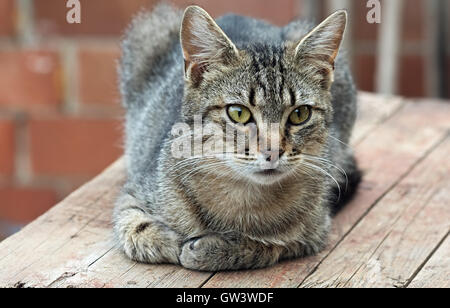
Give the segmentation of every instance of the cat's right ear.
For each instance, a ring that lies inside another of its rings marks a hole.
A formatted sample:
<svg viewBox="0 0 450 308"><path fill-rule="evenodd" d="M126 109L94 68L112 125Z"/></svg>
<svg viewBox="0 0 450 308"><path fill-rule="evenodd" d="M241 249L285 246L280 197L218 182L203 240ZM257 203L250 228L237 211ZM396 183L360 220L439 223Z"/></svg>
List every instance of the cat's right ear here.
<svg viewBox="0 0 450 308"><path fill-rule="evenodd" d="M180 35L182 48L185 64L185 76L187 80L192 82L192 84L197 85L201 82L204 74L212 64L225 64L231 61L237 57L238 51L236 47L212 18L208 13L198 6L190 6L185 10Z"/></svg>
<svg viewBox="0 0 450 308"><path fill-rule="evenodd" d="M315 71L317 78L323 86L324 88L329 89L333 80L334 64L345 32L347 21L347 14L345 10L339 10L331 15L304 37L298 44L295 49L295 56L298 64L303 67L309 67Z"/></svg>

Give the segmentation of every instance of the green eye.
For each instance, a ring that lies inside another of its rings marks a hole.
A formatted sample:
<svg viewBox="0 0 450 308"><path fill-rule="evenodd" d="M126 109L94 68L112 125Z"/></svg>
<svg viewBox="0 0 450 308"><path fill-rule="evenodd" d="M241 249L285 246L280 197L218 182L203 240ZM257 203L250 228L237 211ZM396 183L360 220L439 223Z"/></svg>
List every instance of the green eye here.
<svg viewBox="0 0 450 308"><path fill-rule="evenodd" d="M303 105L305 106L301 106L293 111L289 117L289 120L291 124L295 125L299 125L303 124L309 120L311 115L311 110L309 106Z"/></svg>
<svg viewBox="0 0 450 308"><path fill-rule="evenodd" d="M228 108L228 114L231 119L232 120L237 123L244 124L248 123L250 121L251 117L251 113L249 109L243 106L239 105L233 105L229 107Z"/></svg>

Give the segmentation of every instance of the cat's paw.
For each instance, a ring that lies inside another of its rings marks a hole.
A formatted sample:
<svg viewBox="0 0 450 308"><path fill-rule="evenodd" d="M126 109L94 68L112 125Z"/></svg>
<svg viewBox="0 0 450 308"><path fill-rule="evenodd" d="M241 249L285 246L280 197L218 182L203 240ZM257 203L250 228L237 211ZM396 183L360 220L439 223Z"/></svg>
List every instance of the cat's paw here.
<svg viewBox="0 0 450 308"><path fill-rule="evenodd" d="M229 260L230 242L221 236L216 234L209 234L204 236L189 239L182 247L179 259L182 266L186 268L203 271L214 271L224 269Z"/></svg>

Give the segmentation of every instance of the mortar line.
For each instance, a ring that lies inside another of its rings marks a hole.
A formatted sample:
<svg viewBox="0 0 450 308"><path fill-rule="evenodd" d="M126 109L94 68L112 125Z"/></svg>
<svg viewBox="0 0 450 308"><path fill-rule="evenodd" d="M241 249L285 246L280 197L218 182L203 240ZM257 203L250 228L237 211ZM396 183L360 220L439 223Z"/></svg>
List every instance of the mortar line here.
<svg viewBox="0 0 450 308"><path fill-rule="evenodd" d="M36 34L34 28L34 8L32 0L16 0L17 8L17 37L19 44L23 46L28 46L36 44Z"/></svg>

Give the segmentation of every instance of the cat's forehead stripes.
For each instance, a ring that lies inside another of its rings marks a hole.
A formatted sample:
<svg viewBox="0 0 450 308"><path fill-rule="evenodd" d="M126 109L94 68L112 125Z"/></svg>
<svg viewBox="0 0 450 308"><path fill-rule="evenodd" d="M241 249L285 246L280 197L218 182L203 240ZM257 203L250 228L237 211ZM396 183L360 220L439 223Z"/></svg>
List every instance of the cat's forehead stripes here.
<svg viewBox="0 0 450 308"><path fill-rule="evenodd" d="M255 95L255 89L252 85L250 88L249 95L249 101L250 105L255 106L256 106Z"/></svg>
<svg viewBox="0 0 450 308"><path fill-rule="evenodd" d="M270 110L272 113L281 111L288 106L295 104L295 94L293 89L289 88L286 84L286 66L284 57L285 51L284 47L259 44L250 47L246 50L251 57L251 65L250 70L253 81L249 90L249 99L250 103L261 107L269 107L264 109Z"/></svg>

